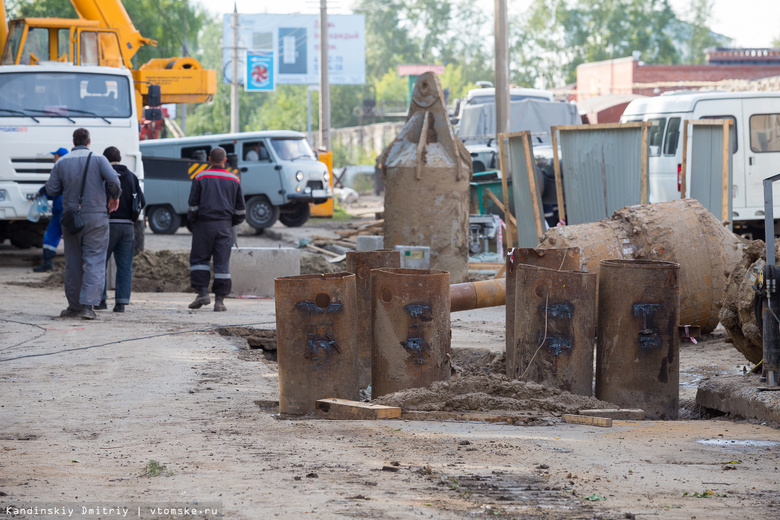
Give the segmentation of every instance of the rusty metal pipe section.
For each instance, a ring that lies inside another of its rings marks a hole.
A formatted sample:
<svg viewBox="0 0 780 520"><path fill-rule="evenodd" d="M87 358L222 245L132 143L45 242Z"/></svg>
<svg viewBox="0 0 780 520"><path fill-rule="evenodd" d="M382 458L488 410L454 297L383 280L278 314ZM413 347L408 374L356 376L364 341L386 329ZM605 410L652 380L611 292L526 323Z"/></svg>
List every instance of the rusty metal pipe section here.
<svg viewBox="0 0 780 520"><path fill-rule="evenodd" d="M316 400L326 398L359 399L358 372L358 346L355 335L356 321L356 295L355 274L343 273L280 277L275 279L275 294L280 414L302 415L314 412Z"/></svg>
<svg viewBox="0 0 780 520"><path fill-rule="evenodd" d="M450 344L450 275L447 271L423 269L384 269L371 270L371 286L373 346L372 355L372 398L410 388L425 387L437 381L449 379L451 367Z"/></svg>
<svg viewBox="0 0 780 520"><path fill-rule="evenodd" d="M360 389L368 387L371 383L371 356L372 334L371 327L370 270L380 268L401 268L401 262L400 251L394 250L373 250L371 251L347 251L346 256L346 271L356 274L357 322L356 337L358 345L359 385Z"/></svg>
<svg viewBox="0 0 780 520"><path fill-rule="evenodd" d="M647 419L675 420L678 416L679 392L679 367L680 265L672 262L640 260L603 260L600 265L599 278L596 375L596 398L616 404L622 408L642 408Z"/></svg>
<svg viewBox="0 0 780 520"><path fill-rule="evenodd" d="M515 309L518 266L523 265L532 265L554 270L580 271L580 250L577 246L570 248L545 249L523 248L514 248L508 252L506 260L506 283L505 288L506 318L505 349L507 373L512 377L509 367L517 365L514 358L516 350L515 333Z"/></svg>
<svg viewBox="0 0 780 520"><path fill-rule="evenodd" d="M513 339L512 354L507 350L507 375L512 378L532 381L577 394L592 396L593 373L596 291L597 275L580 271L555 270L529 265L521 264L516 267L516 293L514 301Z"/></svg>
<svg viewBox="0 0 780 520"><path fill-rule="evenodd" d="M457 284L450 285L450 311L452 312L504 305L506 302L506 278L495 279Z"/></svg>

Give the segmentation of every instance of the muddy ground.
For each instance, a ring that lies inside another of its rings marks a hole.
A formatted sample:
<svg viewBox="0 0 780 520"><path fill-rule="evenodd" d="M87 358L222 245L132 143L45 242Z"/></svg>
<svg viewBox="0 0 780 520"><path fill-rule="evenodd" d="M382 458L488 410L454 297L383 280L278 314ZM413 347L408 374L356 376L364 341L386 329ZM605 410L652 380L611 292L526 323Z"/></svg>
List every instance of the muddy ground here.
<svg viewBox="0 0 780 520"><path fill-rule="evenodd" d="M510 395L547 422L529 426L494 423L442 421L354 421L296 420L278 417L277 367L273 353L274 305L273 300L228 300L228 313L186 309L193 295L181 292L136 292L125 314L102 312L96 322L55 318L66 303L60 287L20 285L45 279L22 264L31 256L4 247L0 247L0 486L0 518L65 518L35 513L33 507L106 509L81 518L117 518L108 508L129 508L134 518L180 518L186 506L197 511L191 518L536 518L540 519L697 518L777 518L780 505L778 429L766 425L720 417L673 421L615 421L611 429L560 423L562 408L533 406L533 398L565 405L567 400L525 384ZM452 314L453 362L489 394L504 344L503 307ZM693 404L697 384L704 378L740 373L751 365L717 332L698 344L681 347L681 401L687 417L703 417ZM184 250L188 237L181 233L170 237L147 236L151 249ZM247 237L251 241L289 244L298 237L279 226L279 238ZM442 395L429 397L427 403L442 402Z"/></svg>

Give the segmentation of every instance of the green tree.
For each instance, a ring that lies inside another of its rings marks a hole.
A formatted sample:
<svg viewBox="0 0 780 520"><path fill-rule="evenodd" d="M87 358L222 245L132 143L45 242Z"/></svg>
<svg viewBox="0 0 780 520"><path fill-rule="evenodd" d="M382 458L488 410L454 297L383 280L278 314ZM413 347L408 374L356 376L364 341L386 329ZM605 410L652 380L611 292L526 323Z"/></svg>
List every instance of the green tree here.
<svg viewBox="0 0 780 520"><path fill-rule="evenodd" d="M690 5L689 18L690 36L687 40L686 48L687 62L691 64L703 64L706 60L706 50L718 45L718 39L716 39L708 25L712 16L713 0L692 0Z"/></svg>

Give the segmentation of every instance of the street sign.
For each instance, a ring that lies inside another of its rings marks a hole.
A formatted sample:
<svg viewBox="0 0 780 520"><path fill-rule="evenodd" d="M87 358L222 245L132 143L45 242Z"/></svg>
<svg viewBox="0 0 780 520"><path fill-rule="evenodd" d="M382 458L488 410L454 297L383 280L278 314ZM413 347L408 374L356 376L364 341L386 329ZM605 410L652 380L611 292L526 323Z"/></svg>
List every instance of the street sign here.
<svg viewBox="0 0 780 520"><path fill-rule="evenodd" d="M273 51L261 50L248 50L246 53L246 63L244 84L246 92L270 92L275 90L274 57Z"/></svg>

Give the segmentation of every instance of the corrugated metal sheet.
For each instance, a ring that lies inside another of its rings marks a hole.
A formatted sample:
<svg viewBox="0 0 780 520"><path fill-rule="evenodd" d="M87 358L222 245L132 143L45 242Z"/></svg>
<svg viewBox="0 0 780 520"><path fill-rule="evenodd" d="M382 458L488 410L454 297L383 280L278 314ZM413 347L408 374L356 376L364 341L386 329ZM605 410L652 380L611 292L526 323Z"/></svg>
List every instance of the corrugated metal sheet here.
<svg viewBox="0 0 780 520"><path fill-rule="evenodd" d="M641 185L642 151L641 141L642 129L637 127L621 128L569 130L560 130L561 170L566 203L566 224L577 224L593 222L609 217L618 209L627 206L641 203Z"/></svg>
<svg viewBox="0 0 780 520"><path fill-rule="evenodd" d="M534 214L533 197L536 197L540 222L544 223L544 218L538 182L536 180L536 190L532 193L529 179L525 149L522 136L507 138L507 152L510 164L509 168L512 181L512 194L514 201L514 211L517 223L517 247L526 248L533 248L539 243L539 235ZM524 137L529 140L529 147L531 158L531 164L535 167L535 161L533 157L533 150L529 133Z"/></svg>
<svg viewBox="0 0 780 520"><path fill-rule="evenodd" d="M689 158L689 196L697 200L719 219L723 220L722 204L723 188L722 182L723 146L723 125L691 125L691 152ZM728 214L725 219L731 221L732 208L733 164L733 155L728 153ZM733 132L730 132L730 142L733 137ZM734 143L729 143L730 150Z"/></svg>

